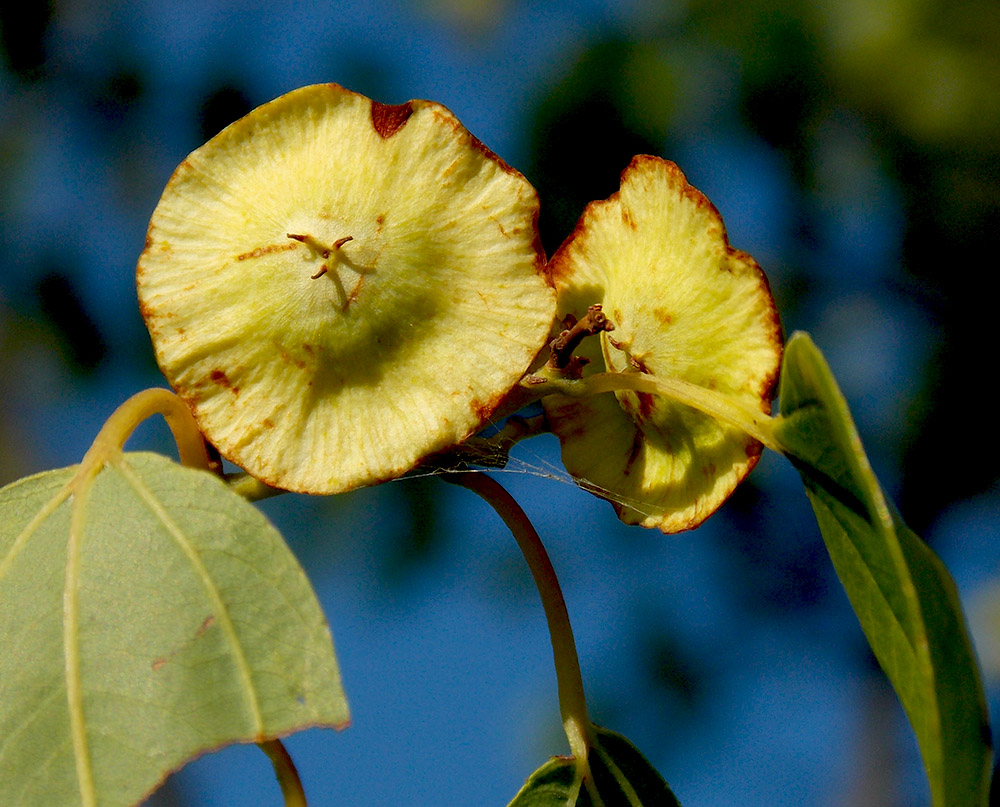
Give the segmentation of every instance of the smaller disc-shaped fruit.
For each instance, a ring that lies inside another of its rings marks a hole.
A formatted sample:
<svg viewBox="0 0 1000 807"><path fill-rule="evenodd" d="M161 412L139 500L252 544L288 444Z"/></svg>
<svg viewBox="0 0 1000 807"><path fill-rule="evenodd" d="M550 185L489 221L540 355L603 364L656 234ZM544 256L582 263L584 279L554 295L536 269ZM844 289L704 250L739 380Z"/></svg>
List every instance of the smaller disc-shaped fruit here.
<svg viewBox="0 0 1000 807"><path fill-rule="evenodd" d="M161 369L221 454L271 486L303 492L333 493L399 476L427 455L456 444L480 428L543 346L554 314L554 293L546 274L537 230L538 196L526 180L475 139L445 107L423 100L389 107L331 84L298 89L253 111L191 154L176 170L154 212L137 273L139 299Z"/></svg>
<svg viewBox="0 0 1000 807"><path fill-rule="evenodd" d="M651 156L637 156L623 173L620 190L608 199L589 204L574 231L549 262L558 297L558 317L583 318L591 304L600 304L614 329L583 341L580 354L589 359L583 375L605 372L640 373L690 382L767 413L780 364L782 336L779 321L765 276L750 255L730 248L720 214L673 163ZM762 445L742 431L668 398L642 392L620 391L583 398L550 395L543 399L551 427L560 439L565 467L585 487L611 500L623 522L674 532L695 527L719 507L758 460Z"/></svg>

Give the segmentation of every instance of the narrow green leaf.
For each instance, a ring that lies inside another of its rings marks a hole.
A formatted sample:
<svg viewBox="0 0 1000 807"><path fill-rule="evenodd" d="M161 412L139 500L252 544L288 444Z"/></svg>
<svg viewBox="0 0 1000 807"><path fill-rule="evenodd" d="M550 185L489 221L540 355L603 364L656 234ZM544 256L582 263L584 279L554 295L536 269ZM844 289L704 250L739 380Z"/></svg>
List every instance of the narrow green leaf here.
<svg viewBox="0 0 1000 807"><path fill-rule="evenodd" d="M508 807L633 807L681 807L667 784L660 775L631 742L621 735L592 725L593 741L589 747L587 764L581 764L573 757L553 757L530 776Z"/></svg>
<svg viewBox="0 0 1000 807"><path fill-rule="evenodd" d="M992 753L985 700L974 655L954 583L940 560L899 518L886 501L866 457L844 399L822 355L806 334L796 333L787 343L781 376L780 416L775 433L802 477L830 555L870 645L896 691L918 739L935 807L970 807L987 804Z"/></svg>
<svg viewBox="0 0 1000 807"><path fill-rule="evenodd" d="M259 741L312 726L344 726L349 719L328 627L307 579L281 537L259 512L207 472L188 469L153 454L125 454L122 460L103 469L88 487L72 483L76 468L50 471L0 489L0 803L14 807L112 807L137 803L172 771L197 754L231 743Z"/></svg>

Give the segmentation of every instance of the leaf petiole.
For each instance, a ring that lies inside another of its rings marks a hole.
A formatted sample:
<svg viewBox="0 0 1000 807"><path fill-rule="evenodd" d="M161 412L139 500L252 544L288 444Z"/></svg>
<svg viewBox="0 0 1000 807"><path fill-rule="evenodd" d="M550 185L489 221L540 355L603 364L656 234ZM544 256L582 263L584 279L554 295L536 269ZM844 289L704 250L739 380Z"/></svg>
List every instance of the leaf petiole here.
<svg viewBox="0 0 1000 807"><path fill-rule="evenodd" d="M307 801L301 781L292 759L281 741L276 738L258 743L258 747L268 756L271 761L284 798L284 807L307 807Z"/></svg>
<svg viewBox="0 0 1000 807"><path fill-rule="evenodd" d="M163 415L173 435L181 462L184 466L207 469L212 466L202 434L187 405L171 391L160 388L151 388L135 394L120 405L104 424L82 461L76 478L85 479L99 471L101 467L121 455L125 443L139 424L155 414Z"/></svg>

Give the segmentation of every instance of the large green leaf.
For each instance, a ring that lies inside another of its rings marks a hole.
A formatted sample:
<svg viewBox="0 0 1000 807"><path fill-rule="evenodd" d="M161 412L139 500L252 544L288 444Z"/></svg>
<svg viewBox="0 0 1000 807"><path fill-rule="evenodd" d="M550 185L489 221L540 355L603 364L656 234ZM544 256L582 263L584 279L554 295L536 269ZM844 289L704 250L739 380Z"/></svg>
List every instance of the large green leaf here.
<svg viewBox="0 0 1000 807"><path fill-rule="evenodd" d="M588 764L582 765L573 757L553 757L530 776L509 807L619 807L680 807L679 803L662 777L634 746L621 735L592 725L593 739L588 751ZM587 782L588 768L590 776Z"/></svg>
<svg viewBox="0 0 1000 807"><path fill-rule="evenodd" d="M776 424L776 436L801 474L830 555L870 645L897 692L917 736L936 807L973 807L987 804L991 759L990 734L981 682L955 585L941 561L899 518L886 501L864 453L848 408L824 359L807 335L798 333L788 342L781 374L780 418Z"/></svg>
<svg viewBox="0 0 1000 807"><path fill-rule="evenodd" d="M229 743L257 741L315 725L342 726L349 720L328 627L305 575L280 536L262 515L209 473L182 467L154 454L125 454L82 485L74 468L52 471L18 481L0 491L0 802L7 807L125 806L138 802L170 772L195 755Z"/></svg>

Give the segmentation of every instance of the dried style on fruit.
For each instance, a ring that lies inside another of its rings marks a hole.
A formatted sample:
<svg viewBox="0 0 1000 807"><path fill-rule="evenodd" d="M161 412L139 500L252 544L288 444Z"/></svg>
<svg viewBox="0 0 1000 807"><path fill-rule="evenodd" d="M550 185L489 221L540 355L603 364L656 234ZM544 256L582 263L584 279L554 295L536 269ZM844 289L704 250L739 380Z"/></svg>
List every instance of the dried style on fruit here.
<svg viewBox="0 0 1000 807"><path fill-rule="evenodd" d="M137 273L139 301L162 370L221 454L269 485L302 492L333 493L399 476L427 455L460 442L480 428L532 362L548 335L556 305L537 234L538 197L527 181L474 138L445 107L424 100L388 107L334 85L315 85L290 92L239 120L181 162L153 214Z"/></svg>
<svg viewBox="0 0 1000 807"><path fill-rule="evenodd" d="M558 318L582 319L596 303L613 327L582 341L578 354L590 360L583 375L610 371L682 379L768 413L781 358L781 328L766 279L752 257L729 246L720 214L674 164L656 157L637 156L622 175L621 190L608 199L589 204L575 230L549 262L558 297ZM565 468L586 487L602 491L614 504L623 521L672 532L695 527L717 509L760 458L761 445L740 430L669 399L642 392L621 391L581 398L552 395L542 399L552 428L560 439Z"/></svg>

